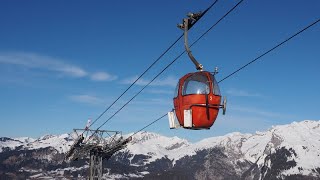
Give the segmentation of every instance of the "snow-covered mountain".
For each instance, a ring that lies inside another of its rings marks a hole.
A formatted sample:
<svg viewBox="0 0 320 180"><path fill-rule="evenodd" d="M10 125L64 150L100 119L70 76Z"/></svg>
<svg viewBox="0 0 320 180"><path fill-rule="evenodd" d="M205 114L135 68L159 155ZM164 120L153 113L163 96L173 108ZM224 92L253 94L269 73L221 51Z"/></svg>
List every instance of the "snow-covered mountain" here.
<svg viewBox="0 0 320 180"><path fill-rule="evenodd" d="M258 132L251 134L231 133L223 136L208 138L196 143L191 143L186 140L175 137L168 137L149 132L143 132L136 134L126 148L114 155L108 162L104 162L105 172L105 178L128 178L171 179L177 178L184 179L320 179L320 121L305 120L301 122L296 122L286 125L275 126L265 132ZM67 178L78 177L85 177L88 165L85 160L69 163L63 161L64 154L72 143L67 133L59 136L47 135L38 139L26 138L0 138L0 178L10 177L16 171L16 177L63 177ZM11 172L10 168L16 168Z"/></svg>
<svg viewBox="0 0 320 180"><path fill-rule="evenodd" d="M14 138L10 138L4 137L0 138L0 152L2 152L4 148L5 149L9 150L9 149L13 150L17 148L18 147L27 150L37 149L51 147L58 151L57 152L61 153L65 153L68 151L69 147L73 142L71 137L69 137L69 134L63 134L58 136L52 135L46 135L36 139L26 137Z"/></svg>

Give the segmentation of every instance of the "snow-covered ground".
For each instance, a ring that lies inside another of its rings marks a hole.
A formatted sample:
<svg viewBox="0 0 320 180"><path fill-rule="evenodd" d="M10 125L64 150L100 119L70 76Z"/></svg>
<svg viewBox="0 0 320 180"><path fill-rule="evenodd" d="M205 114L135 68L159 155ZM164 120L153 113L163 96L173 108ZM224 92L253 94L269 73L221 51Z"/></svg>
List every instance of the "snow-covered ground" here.
<svg viewBox="0 0 320 180"><path fill-rule="evenodd" d="M37 139L34 139L26 137L12 138L2 138L3 140L0 139L0 152L1 152L3 148L7 148L14 149L20 146L22 146L24 150L25 149L30 149L28 150L43 148L52 147L58 151L60 153L64 153L68 151L70 146L74 142L70 139L69 138L69 134L64 134L60 135L46 135L41 137Z"/></svg>
<svg viewBox="0 0 320 180"><path fill-rule="evenodd" d="M275 126L265 132L257 132L254 134L242 134L237 132L228 134L223 136L208 138L193 144L184 139L181 139L177 137L167 137L148 132L141 132L134 137L133 143L129 144L127 148L121 151L128 151L132 154L137 154L152 155L145 164L164 157L167 157L175 162L175 161L185 156L195 155L197 151L218 146L232 149L233 154L234 153L242 154L242 158L253 163L257 162L259 166L263 165L265 156L273 152L278 148L284 147L287 149L293 148L297 156L291 157L298 165L284 172L284 175L295 174L301 174L305 175L314 174L313 170L317 167L320 167L320 121L304 120L306 121L296 122L286 125Z"/></svg>
<svg viewBox="0 0 320 180"><path fill-rule="evenodd" d="M264 157L273 152L278 148L284 147L287 149L293 148L297 156L291 157L298 165L282 173L285 175L300 173L306 175L314 173L311 171L320 165L320 121L304 120L306 121L296 122L286 125L275 126L265 132L257 132L254 134L244 134L236 132L221 136L204 139L196 143L191 143L186 140L175 137L168 137L149 132L141 132L135 135L132 140L122 152L127 152L134 155L141 154L151 157L143 163L149 163L162 158L172 159L173 163L183 157L193 155L199 150L212 148L217 146L232 150L229 152L239 154L240 160L247 160L262 166L264 162ZM35 139L25 137L21 138L0 138L0 153L3 147L13 149L20 146L26 149L35 149L49 147L55 148L59 153L63 153L67 152L72 142L68 134L56 135L48 135ZM127 137L132 134L128 134ZM303 167L302 169L298 167Z"/></svg>

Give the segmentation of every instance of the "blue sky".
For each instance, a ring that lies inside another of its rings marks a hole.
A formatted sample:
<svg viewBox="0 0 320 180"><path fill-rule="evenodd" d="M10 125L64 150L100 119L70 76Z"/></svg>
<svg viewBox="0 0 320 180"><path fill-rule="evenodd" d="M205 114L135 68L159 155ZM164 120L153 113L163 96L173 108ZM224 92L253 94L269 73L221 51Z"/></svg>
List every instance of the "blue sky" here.
<svg viewBox="0 0 320 180"><path fill-rule="evenodd" d="M94 119L129 86L130 82L139 75L182 33L176 26L188 12L195 12L205 9L212 1L205 0L169 1L97 1L93 2L79 1L12 1L6 0L0 2L0 136L25 136L38 137L45 134L57 134L71 132L73 128L83 128L88 118ZM204 131L176 130L169 130L166 117L146 130L170 136L179 136L193 141L208 137L220 135L236 131L247 133L266 130L273 125L285 124L306 119L319 120L320 64L320 24L313 27L249 67L220 84L221 93L228 98L227 116L220 115L212 128ZM271 0L269 1L245 1L223 21L192 48L193 54L204 66L205 70L213 70L215 66L219 67L218 81L242 65L250 61L286 38L319 18L320 1L316 0L303 1ZM172 109L172 98L177 79L187 73L196 70L185 54L154 83L105 125L102 129L120 130L126 133L135 131ZM152 70L92 127L100 125L139 90L147 82L183 50L183 43L181 40ZM191 42L213 24L238 1L220 1L194 27L190 32Z"/></svg>

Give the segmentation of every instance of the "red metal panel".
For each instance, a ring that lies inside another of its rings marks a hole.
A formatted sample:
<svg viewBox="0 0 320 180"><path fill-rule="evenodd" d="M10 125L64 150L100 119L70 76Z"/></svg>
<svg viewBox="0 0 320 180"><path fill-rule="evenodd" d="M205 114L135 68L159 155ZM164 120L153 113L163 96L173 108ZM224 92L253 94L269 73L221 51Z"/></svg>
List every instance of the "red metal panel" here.
<svg viewBox="0 0 320 180"><path fill-rule="evenodd" d="M221 102L221 96L215 95L213 94L212 83L214 82L209 72L203 71L205 72L201 72L189 73L182 77L179 81L179 88L178 97L174 98L174 106L176 113L177 118L181 126L183 126L184 120L183 112L187 109L192 109L193 128L190 129L207 129L211 127L216 119L219 111L219 106ZM182 96L182 87L186 79L196 73L201 73L207 77L209 82L210 92L208 95L209 116L207 113L206 100L206 95L202 94L195 94Z"/></svg>

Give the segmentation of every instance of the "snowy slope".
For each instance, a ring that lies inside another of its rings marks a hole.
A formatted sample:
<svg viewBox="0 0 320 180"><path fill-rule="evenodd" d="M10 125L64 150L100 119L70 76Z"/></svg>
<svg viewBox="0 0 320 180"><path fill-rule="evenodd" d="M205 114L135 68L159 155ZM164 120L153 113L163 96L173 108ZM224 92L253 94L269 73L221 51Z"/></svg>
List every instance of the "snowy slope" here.
<svg viewBox="0 0 320 180"><path fill-rule="evenodd" d="M38 149L43 148L52 147L58 151L60 153L64 153L68 151L70 146L73 142L71 138L70 140L68 134L57 135L46 135L36 139L26 137L14 138L0 138L0 152L5 148L16 149L14 148L21 147L27 150Z"/></svg>
<svg viewBox="0 0 320 180"><path fill-rule="evenodd" d="M122 151L126 151L132 154L142 154L150 156L150 159L148 159L148 162L151 162L157 159L160 159L164 157L168 157L170 159L175 159L179 157L184 156L185 155L181 153L184 149L188 149L191 145L187 140L178 138L179 137L167 137L159 135L159 134L147 132L141 132L136 134L133 138L131 143L129 144L128 144L127 148Z"/></svg>
<svg viewBox="0 0 320 180"><path fill-rule="evenodd" d="M24 145L23 141L18 140L23 138L12 139L12 138L3 137L1 138L0 139L0 152L2 152L4 148L14 149L14 148Z"/></svg>
<svg viewBox="0 0 320 180"><path fill-rule="evenodd" d="M282 173L285 175L294 174L301 174L306 175L313 174L316 167L320 167L320 121L312 121L307 120L300 122L293 122L292 124L275 126L265 132L257 132L254 134L231 133L223 136L208 138L194 144L190 143L186 140L175 137L170 138L153 133L143 132L134 137L133 143L128 145L128 147L124 150L133 154L153 155L144 163L149 163L165 157L170 159L174 162L182 157L195 155L199 150L212 148L215 147L223 147L227 149L226 153L238 154L239 159L247 160L253 163L257 163L259 167L264 166L265 157L276 150L282 147L289 149L291 148L295 150L296 156L292 158L298 165Z"/></svg>
<svg viewBox="0 0 320 180"><path fill-rule="evenodd" d="M52 135L47 135L40 138L31 143L27 148L28 149L36 149L41 148L52 147L56 149L59 153L65 153L69 150L69 146L73 143L72 139L69 139L69 134L63 134L58 136Z"/></svg>
<svg viewBox="0 0 320 180"><path fill-rule="evenodd" d="M143 155L147 159L137 164L132 163L131 166L140 166L152 163L158 159L166 158L172 161L174 166L177 161L183 157L196 155L200 150L204 150L216 147L220 147L225 149L223 153L229 157L231 157L236 161L247 161L252 163L256 163L259 168L268 165L269 167L271 162L267 161L267 157L274 153L283 146L286 150L292 148L295 154L287 158L296 162L296 166L280 172L283 175L300 174L305 175L312 175L316 176L317 168L320 168L320 121L316 121L304 120L306 121L296 122L286 125L275 126L264 132L257 132L254 134L242 134L237 132L228 134L223 136L208 138L196 143L191 143L186 140L175 137L168 137L149 132L141 132L135 135L132 140L125 149L121 150L120 153L125 153L130 154L129 158L130 162L136 156ZM59 136L51 135L47 135L37 139L25 138L0 138L0 152L5 148L14 149L18 147L31 150L41 148L52 147L60 153L65 153L73 142L67 133ZM130 136L131 134L125 135Z"/></svg>

